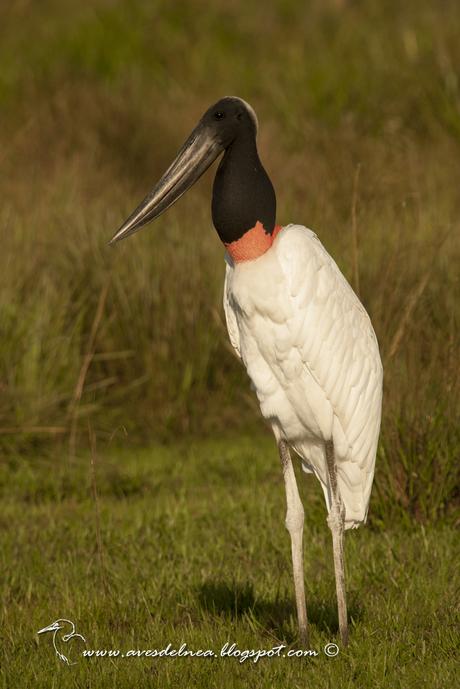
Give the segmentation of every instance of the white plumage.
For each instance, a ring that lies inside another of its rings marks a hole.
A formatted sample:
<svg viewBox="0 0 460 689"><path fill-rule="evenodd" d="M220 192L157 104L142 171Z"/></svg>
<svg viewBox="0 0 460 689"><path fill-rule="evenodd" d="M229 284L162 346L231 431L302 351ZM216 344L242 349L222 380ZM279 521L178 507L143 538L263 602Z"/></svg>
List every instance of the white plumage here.
<svg viewBox="0 0 460 689"><path fill-rule="evenodd" d="M354 528L366 520L373 477L382 401L382 369L377 342L367 313L335 264L312 231L299 225L276 226L276 194L257 154L257 119L253 110L242 98L226 97L209 107L163 176L112 238L111 244L132 234L165 211L190 188L216 158L224 152L214 180L212 207L213 223L228 252L224 304L230 340L245 366L258 397L262 413L271 425L277 441L286 493L286 526L290 534L295 594L301 644L308 645L308 626L303 569L303 538L304 512L290 453L290 446L300 455L304 470L314 473L321 483L325 495L332 538L340 636L344 645L348 642L343 536L344 528Z"/></svg>
<svg viewBox="0 0 460 689"><path fill-rule="evenodd" d="M374 472L375 458L380 425L382 394L382 366L375 334L366 311L333 260L312 231L300 225L288 225L279 232L270 249L256 260L234 264L228 253L224 294L224 306L230 341L246 367L259 401L262 414L270 424L277 440L286 440L301 457L304 470L315 473L321 484L329 511L332 505L325 455L325 441L333 440L337 465L337 481L345 509L345 528L355 527L366 520Z"/></svg>

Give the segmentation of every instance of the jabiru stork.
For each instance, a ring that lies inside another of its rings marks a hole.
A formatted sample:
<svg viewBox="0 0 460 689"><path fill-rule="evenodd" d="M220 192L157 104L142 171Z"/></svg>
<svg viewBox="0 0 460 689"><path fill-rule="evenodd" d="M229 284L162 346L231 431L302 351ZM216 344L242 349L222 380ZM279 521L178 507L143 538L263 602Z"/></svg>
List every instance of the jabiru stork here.
<svg viewBox="0 0 460 689"><path fill-rule="evenodd" d="M207 110L159 181L114 235L111 244L127 237L156 218L179 199L200 177L219 155L223 153L213 184L212 203L212 222L225 248L226 273L224 291L224 308L230 341L246 369L259 401L261 412L271 427L277 443L284 477L287 504L286 523L291 539L294 583L300 640L308 644L308 634L302 547L304 511L299 494L289 447L299 455L303 470L316 475L324 492L332 538L340 636L344 646L348 641L348 632L343 547L343 530L356 527L366 521L373 478L381 415L383 373L377 340L368 314L339 269L314 232L301 225L291 224L282 227L276 224L276 198L272 184L259 158L256 141L258 122L253 108L239 97L224 97Z"/></svg>

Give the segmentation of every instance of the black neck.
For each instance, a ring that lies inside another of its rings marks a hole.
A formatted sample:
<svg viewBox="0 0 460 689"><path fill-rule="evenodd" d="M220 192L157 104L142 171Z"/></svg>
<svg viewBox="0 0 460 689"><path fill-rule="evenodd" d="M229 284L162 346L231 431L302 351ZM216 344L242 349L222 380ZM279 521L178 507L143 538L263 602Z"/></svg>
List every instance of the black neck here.
<svg viewBox="0 0 460 689"><path fill-rule="evenodd" d="M212 216L214 225L222 241L226 244L240 239L247 231L255 226L258 221L262 223L266 232L272 234L275 225L276 207L276 198L272 184L259 158L256 145L255 136L251 130L240 134L226 150L218 168L213 185Z"/></svg>

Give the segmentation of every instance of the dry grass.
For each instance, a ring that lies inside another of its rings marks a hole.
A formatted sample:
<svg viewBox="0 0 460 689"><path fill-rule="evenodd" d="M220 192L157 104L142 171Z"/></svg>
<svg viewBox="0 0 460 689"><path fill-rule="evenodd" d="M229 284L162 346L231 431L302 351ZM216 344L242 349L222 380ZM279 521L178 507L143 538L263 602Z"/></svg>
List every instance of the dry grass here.
<svg viewBox="0 0 460 689"><path fill-rule="evenodd" d="M388 506L423 519L445 513L454 499L459 452L459 349L460 171L459 14L455 2L368 3L245 3L154 3L99 0L88 7L50 0L40 3L12 2L0 9L2 75L0 81L1 238L0 442L6 451L33 451L46 437L59 452L69 440L79 448L87 444L86 422L89 418L100 442L136 443L188 433L206 433L246 427L255 409L244 374L228 349L220 305L223 274L222 250L211 228L209 205L210 176L151 228L112 251L105 242L158 176L208 103L226 93L241 95L256 106L261 124L260 150L278 192L279 222L300 222L313 227L359 293L373 320L386 364L384 417L377 483ZM97 310L106 285L110 285L103 313Z"/></svg>

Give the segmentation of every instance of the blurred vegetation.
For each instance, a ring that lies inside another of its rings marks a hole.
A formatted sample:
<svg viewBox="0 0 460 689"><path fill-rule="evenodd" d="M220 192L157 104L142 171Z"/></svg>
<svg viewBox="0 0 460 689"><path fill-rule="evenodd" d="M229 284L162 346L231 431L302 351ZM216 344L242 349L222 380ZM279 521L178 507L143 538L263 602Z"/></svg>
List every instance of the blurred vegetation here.
<svg viewBox="0 0 460 689"><path fill-rule="evenodd" d="M258 412L245 373L230 351L222 313L223 252L210 220L210 174L154 225L112 250L106 246L114 231L161 174L205 107L223 95L238 95L250 101L260 117L260 153L277 190L279 223L298 222L313 228L358 291L374 322L385 366L384 414L375 492L390 513L431 520L450 510L456 498L460 445L459 405L460 115L460 12L457 1L322 1L224 2L96 0L80 4L62 0L13 0L0 6L1 207L0 212L0 445L7 454L34 452L44 444L61 457L86 445L89 420L100 442L144 443L183 435L240 431L256 424ZM358 237L358 263L354 260L353 235Z"/></svg>

